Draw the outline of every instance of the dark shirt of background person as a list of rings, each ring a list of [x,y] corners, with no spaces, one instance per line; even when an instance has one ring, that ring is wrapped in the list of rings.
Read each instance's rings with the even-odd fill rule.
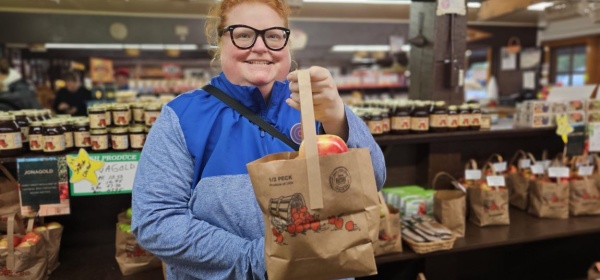
[[[65,82],[65,87],[61,88],[56,94],[52,109],[58,114],[69,114],[73,116],[87,116],[87,102],[93,98],[91,92],[82,86],[78,75],[73,72],[69,72],[64,75],[63,79]]]
[[[6,58],[0,58],[0,111],[5,111],[27,109],[40,109],[42,108],[37,99],[35,88],[30,82],[26,81],[16,69],[11,68],[10,61]]]
[[[130,75],[129,74],[129,70],[126,68],[120,68],[116,70],[114,75],[115,79],[115,83],[117,87],[118,90],[129,90],[129,79]]]

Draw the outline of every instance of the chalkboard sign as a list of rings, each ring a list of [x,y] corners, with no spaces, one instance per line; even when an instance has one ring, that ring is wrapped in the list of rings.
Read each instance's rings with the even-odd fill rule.
[[[78,155],[67,155],[67,163],[69,167],[69,180],[71,192],[71,196],[85,196],[102,195],[131,193],[140,153],[138,152],[100,153],[88,153],[81,149]]]

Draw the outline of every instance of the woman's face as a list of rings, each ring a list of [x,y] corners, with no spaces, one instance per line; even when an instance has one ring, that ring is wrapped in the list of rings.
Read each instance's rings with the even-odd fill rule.
[[[222,69],[226,77],[233,83],[239,85],[248,85],[258,87],[262,93],[269,93],[275,80],[281,81],[285,80],[290,68],[291,62],[291,58],[288,46],[278,51],[269,50],[266,46],[261,36],[258,37],[253,47],[245,50],[239,49],[231,42],[231,38],[229,32],[225,32],[221,38],[221,63]],[[245,3],[235,6],[227,15],[228,19],[224,26],[237,24],[241,24],[250,26],[256,29],[261,30],[272,27],[284,27],[284,20],[271,8],[265,4],[255,3]]]

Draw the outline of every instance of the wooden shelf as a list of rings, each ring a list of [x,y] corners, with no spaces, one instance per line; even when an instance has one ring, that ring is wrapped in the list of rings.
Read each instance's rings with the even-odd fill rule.
[[[351,85],[343,85],[337,86],[338,91],[357,90],[362,90],[383,89],[407,89],[406,85],[401,84],[397,83],[399,84],[373,84]]]

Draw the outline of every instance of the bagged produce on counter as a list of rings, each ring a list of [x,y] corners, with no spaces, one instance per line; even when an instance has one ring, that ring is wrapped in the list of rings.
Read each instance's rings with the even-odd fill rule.
[[[467,189],[470,213],[469,220],[478,226],[505,225],[510,225],[509,212],[509,196],[503,174],[501,173],[506,172],[497,166],[502,165],[507,166],[505,161],[503,165],[500,155],[498,157],[498,163],[493,163],[489,161],[483,166],[482,172],[483,178]]]
[[[116,242],[115,246],[116,250],[115,258],[119,266],[121,273],[126,276],[145,271],[155,269],[161,267],[161,261],[156,257],[141,247],[137,242],[134,235],[131,232],[130,217],[131,219],[131,211],[129,210],[119,214],[118,217],[119,221],[116,225]],[[120,221],[125,217],[125,223]],[[129,223],[127,223],[127,216],[128,218]]]
[[[402,252],[400,217],[398,209],[388,206],[381,192],[379,192],[379,200],[381,204],[380,223],[378,238],[374,248],[376,256],[385,254]]]
[[[46,249],[48,266],[48,274],[54,271],[59,265],[59,258],[60,246],[63,230],[62,224],[55,222],[51,222],[40,226],[34,227],[32,230],[42,236],[44,240],[46,245]]]
[[[466,219],[466,190],[456,179],[446,172],[439,172],[434,178],[432,184],[432,188],[436,190],[434,197],[434,217],[444,226],[449,229],[458,237],[463,237],[465,233]],[[451,185],[453,189],[440,189],[439,182],[442,177],[445,177],[451,180],[447,185]]]
[[[596,215],[600,214],[600,192],[597,179],[592,177],[595,166],[588,161],[587,157],[573,157],[571,164],[571,171],[572,175],[569,184],[569,211],[571,216]]]
[[[435,192],[434,190],[427,190],[419,186],[402,186],[400,187],[387,187],[383,189],[384,197],[389,204],[400,210],[400,216],[425,215],[433,215],[433,196]]]
[[[530,181],[535,180],[536,176],[532,170],[532,166],[536,172],[540,172],[539,168],[533,167],[537,166],[537,162],[531,153],[526,153],[522,150],[518,150],[510,161],[508,173],[505,175],[506,185],[509,191],[509,200],[511,205],[522,210],[527,210],[529,199],[529,191]],[[543,175],[543,166],[541,169]]]
[[[6,168],[3,163],[0,163],[0,170],[4,175],[4,177],[0,176],[0,216],[11,215],[20,212],[20,200],[19,195],[18,182]]]
[[[530,189],[530,198],[529,209],[528,211],[531,215],[542,218],[550,218],[567,219],[569,215],[569,183],[570,171],[568,167],[561,164],[557,158],[552,163],[543,177],[531,182]]]
[[[35,232],[31,232],[31,228],[28,228],[28,232],[24,235],[20,235],[14,234],[14,215],[8,218],[8,235],[0,237],[0,279],[13,280],[41,280],[48,279],[47,272],[48,263],[47,262],[45,241],[43,237]]]

